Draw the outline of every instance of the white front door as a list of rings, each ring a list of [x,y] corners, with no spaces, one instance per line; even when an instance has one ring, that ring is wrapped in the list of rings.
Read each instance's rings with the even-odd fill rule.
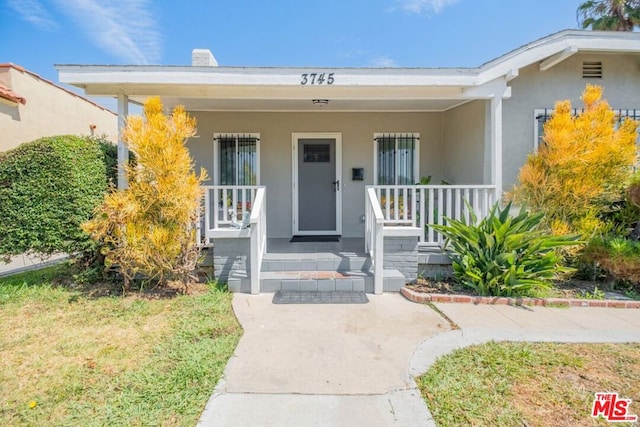
[[[341,173],[341,133],[293,133],[293,139],[293,235],[341,235],[341,190],[342,186]]]

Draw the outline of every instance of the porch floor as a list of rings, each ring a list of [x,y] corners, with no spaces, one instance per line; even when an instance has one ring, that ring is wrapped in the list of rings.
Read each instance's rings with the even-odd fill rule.
[[[297,242],[291,243],[289,238],[267,238],[267,254],[276,254],[280,258],[288,258],[292,259],[307,258],[326,258],[331,255],[338,257],[349,256],[365,257],[369,256],[365,252],[365,244],[363,238],[340,238],[340,242]]]

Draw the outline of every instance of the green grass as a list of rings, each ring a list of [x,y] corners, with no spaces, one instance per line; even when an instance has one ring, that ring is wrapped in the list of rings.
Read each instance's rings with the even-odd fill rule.
[[[69,277],[68,267],[61,265],[42,270],[0,279],[0,425],[80,425],[84,426],[121,425],[195,425],[242,333],[231,307],[231,294],[217,290],[213,284],[198,295],[151,299],[138,294],[122,297],[90,298],[86,292],[55,284],[60,277]]]
[[[573,426],[606,425],[605,421],[592,419],[590,413],[595,391],[617,391],[621,397],[632,399],[631,413],[640,414],[640,344],[566,344],[544,343],[491,343],[458,350],[438,360],[429,371],[418,379],[418,384],[424,398],[438,425],[447,426]]]

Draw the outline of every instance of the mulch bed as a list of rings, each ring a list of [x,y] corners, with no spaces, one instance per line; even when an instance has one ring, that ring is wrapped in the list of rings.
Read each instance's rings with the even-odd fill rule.
[[[613,292],[605,292],[605,299],[589,299],[584,296],[592,294],[597,290],[607,289],[607,284],[580,280],[565,281],[556,283],[556,288],[550,298],[533,298],[483,297],[478,295],[471,289],[465,288],[453,279],[447,278],[435,280],[435,279],[418,278],[414,283],[407,284],[401,289],[401,293],[409,300],[420,303],[433,302],[514,305],[545,306],[559,307],[557,306],[636,308],[640,309],[640,301],[630,299],[619,293]]]

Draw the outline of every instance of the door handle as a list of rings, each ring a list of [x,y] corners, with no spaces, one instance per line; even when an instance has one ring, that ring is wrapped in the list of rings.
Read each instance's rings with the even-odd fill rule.
[[[334,188],[334,192],[340,191],[339,190],[339,185],[340,181],[338,180],[334,182],[333,181]]]

